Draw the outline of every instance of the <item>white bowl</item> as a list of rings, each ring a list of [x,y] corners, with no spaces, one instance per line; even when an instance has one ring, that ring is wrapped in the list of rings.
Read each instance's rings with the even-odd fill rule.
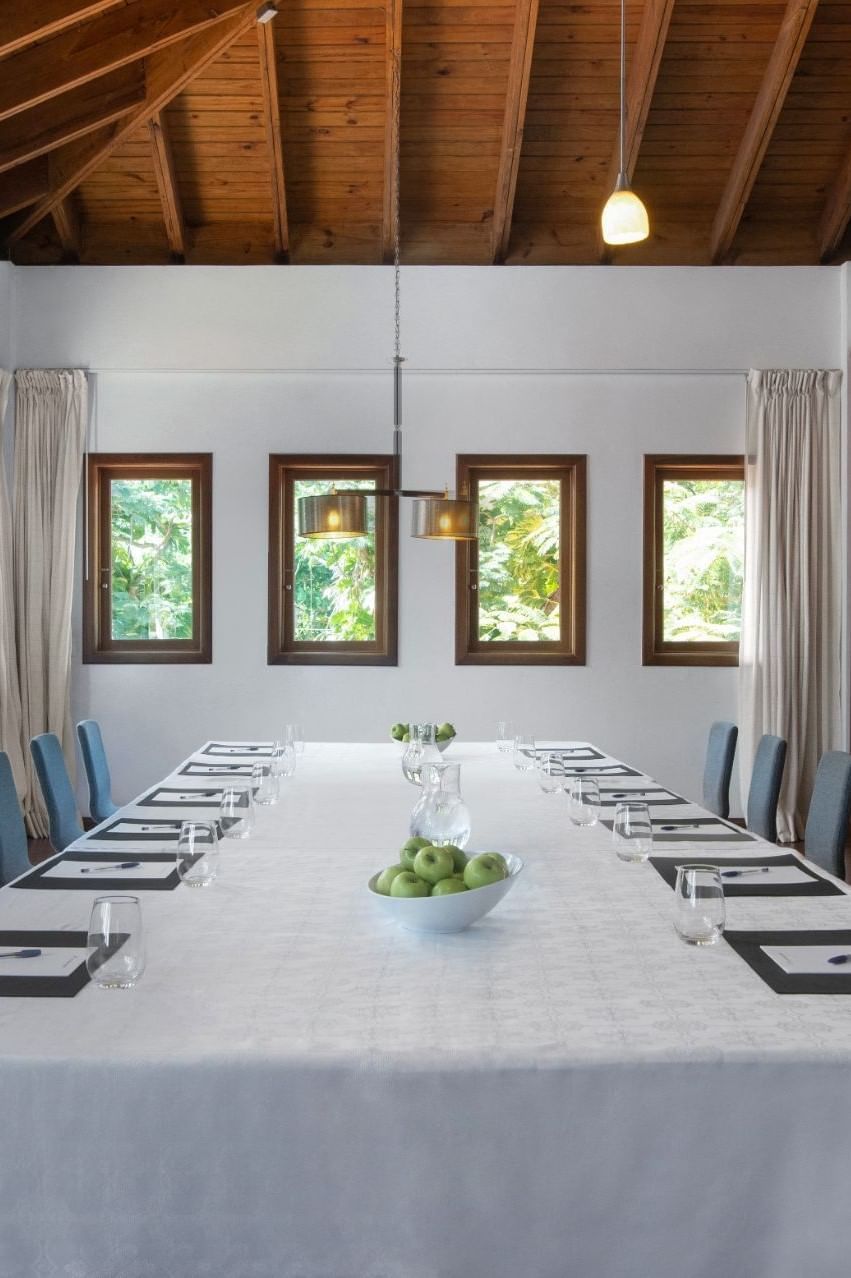
[[[510,890],[523,868],[524,862],[517,855],[506,854],[505,858],[509,869],[509,877],[484,887],[442,896],[415,898],[392,897],[376,892],[375,885],[379,874],[374,874],[367,885],[371,895],[384,914],[405,929],[422,932],[445,933],[459,932],[468,928],[491,911]]]

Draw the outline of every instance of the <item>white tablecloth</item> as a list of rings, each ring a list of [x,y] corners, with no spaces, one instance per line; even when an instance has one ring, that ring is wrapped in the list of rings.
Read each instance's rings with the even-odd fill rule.
[[[642,1278],[844,1278],[851,1252],[851,1219],[847,1206],[851,1145],[851,998],[777,996],[724,944],[707,951],[684,946],[670,925],[673,894],[653,868],[618,862],[607,830],[572,828],[563,796],[545,796],[490,745],[453,745],[474,822],[470,848],[517,852],[527,867],[499,909],[466,933],[431,938],[403,932],[380,917],[364,886],[370,873],[395,859],[417,792],[402,779],[396,746],[310,745],[276,808],[260,809],[254,838],[222,844],[222,876],[210,889],[143,893],[149,955],[146,975],[132,992],[86,989],[70,1000],[0,999],[0,1095],[3,1103],[0,1270],[4,1278]],[[729,899],[728,927],[851,927],[851,900],[845,896]],[[95,891],[0,890],[0,928],[85,928]],[[735,860],[767,849],[753,845],[713,847],[712,856]],[[124,815],[163,818],[162,811],[130,806]],[[203,787],[203,779],[172,776],[167,783]],[[676,818],[698,809],[664,809]]]

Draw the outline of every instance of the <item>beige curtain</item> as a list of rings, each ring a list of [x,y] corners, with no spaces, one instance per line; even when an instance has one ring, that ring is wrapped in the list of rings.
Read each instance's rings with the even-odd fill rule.
[[[4,465],[5,421],[13,374],[0,369],[0,750],[8,754],[18,795],[23,799],[27,784],[21,737],[21,710],[18,679],[14,611],[12,520]]]
[[[18,663],[24,757],[28,780],[22,806],[31,835],[47,835],[46,816],[32,769],[28,746],[31,737],[47,730],[55,733],[62,742],[69,764],[73,769],[74,753],[70,708],[71,628],[77,508],[87,424],[87,385],[85,373],[78,370],[24,370],[16,373],[16,414],[14,484],[14,573]]]
[[[755,749],[763,732],[779,735],[789,742],[778,816],[779,841],[793,841],[802,835],[815,772],[821,754],[841,743],[841,604],[840,373],[831,371],[751,370],[748,379],[746,481],[746,546],[739,684],[740,766],[743,794],[747,794]]]

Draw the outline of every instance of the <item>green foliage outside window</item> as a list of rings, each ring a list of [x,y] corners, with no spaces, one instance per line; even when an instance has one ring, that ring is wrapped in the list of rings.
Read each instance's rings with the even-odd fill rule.
[[[560,483],[556,480],[481,480],[478,486],[479,513],[478,586],[479,641],[552,641],[560,638]]]
[[[663,493],[664,642],[720,641],[738,641],[740,633],[744,548],[744,485],[741,480],[665,480]]]
[[[111,633],[113,639],[191,639],[193,635],[192,560],[192,482],[188,479],[112,479],[111,484],[111,532],[112,602]]]
[[[295,640],[301,642],[375,641],[376,637],[375,595],[376,577],[376,553],[374,523],[375,502],[368,502],[368,536],[364,539],[314,540],[297,537],[298,498],[329,493],[335,483],[339,490],[372,490],[376,481],[339,478],[335,480],[296,480],[294,485],[295,509],[294,571],[294,622]]]

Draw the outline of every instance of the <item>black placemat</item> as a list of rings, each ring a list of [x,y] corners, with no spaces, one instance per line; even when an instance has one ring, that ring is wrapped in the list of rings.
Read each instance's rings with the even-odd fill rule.
[[[96,891],[102,894],[148,891],[170,891],[177,887],[180,881],[176,866],[176,853],[128,853],[124,859],[143,862],[173,863],[175,869],[164,879],[146,879],[134,878],[132,870],[124,871],[114,878],[98,877],[92,881],[81,879],[63,879],[46,877],[46,872],[58,863],[56,857],[42,863],[27,875],[9,884],[10,888],[71,891],[80,890],[91,892]],[[78,862],[99,862],[108,864],[117,861],[115,854],[100,852],[89,853],[82,849],[67,852],[59,859]]]
[[[174,842],[176,846],[183,820],[171,818],[160,820],[153,818],[131,818],[122,816],[115,819],[105,826],[86,835],[86,842],[100,841],[109,843]],[[130,826],[130,830],[120,830],[119,826]],[[153,826],[159,827],[168,826],[168,830],[157,828]]]
[[[705,817],[683,818],[679,821],[674,818],[651,817],[651,825],[653,834],[654,846],[665,844],[686,844],[690,843],[702,845],[720,844],[733,845],[756,841],[756,837],[742,828],[731,825],[717,817]],[[611,830],[614,824],[613,819],[603,819],[602,824]]]
[[[622,776],[639,777],[645,775],[638,771],[624,764],[599,765],[599,764],[580,765],[564,764],[564,776],[615,777]]]
[[[548,755],[556,755],[563,763],[568,764],[572,761],[579,763],[604,759],[606,756],[591,745],[568,747],[562,745],[546,744],[537,745],[534,752],[537,757]],[[533,751],[524,751],[527,755],[531,755]]]
[[[839,972],[835,975],[786,973],[761,951],[763,946],[832,945],[851,949],[851,930],[794,930],[790,931],[751,931],[725,932],[724,939],[748,964],[772,990],[779,994],[828,995],[851,995],[851,972]]]
[[[172,787],[159,786],[135,801],[134,807],[170,808],[184,808],[190,811],[196,808],[209,808],[218,810],[220,806],[224,787],[206,787],[193,792],[191,788],[183,789]],[[168,797],[183,794],[193,794],[192,801],[182,801]]]
[[[225,743],[211,742],[198,752],[202,756],[211,755],[228,758],[239,757],[271,757],[274,747],[273,743],[248,743],[239,745]]]
[[[687,799],[663,787],[647,787],[642,789],[628,790],[600,790],[601,802],[601,807],[613,807],[622,802],[644,802],[651,808],[662,806],[682,806],[689,803]]]
[[[190,761],[179,769],[178,775],[205,777],[216,777],[226,781],[229,778],[251,779],[254,764],[250,762],[240,763],[229,763],[216,764],[211,761],[207,762]]]
[[[66,976],[40,977],[0,975],[0,997],[74,997],[90,980],[84,959]],[[0,936],[0,949],[42,948],[76,948],[87,949],[88,938],[86,932],[56,931],[1,931]]]
[[[798,896],[843,895],[842,888],[824,878],[791,854],[774,857],[748,857],[736,858],[735,866],[756,867],[764,865],[781,866],[793,865],[809,876],[811,883],[785,884],[759,884],[758,876],[741,879],[723,877],[725,866],[723,862],[719,863],[726,897],[738,896]],[[700,865],[712,864],[711,857],[692,857],[670,854],[663,857],[651,857],[650,862],[670,887],[675,887],[677,866]]]

